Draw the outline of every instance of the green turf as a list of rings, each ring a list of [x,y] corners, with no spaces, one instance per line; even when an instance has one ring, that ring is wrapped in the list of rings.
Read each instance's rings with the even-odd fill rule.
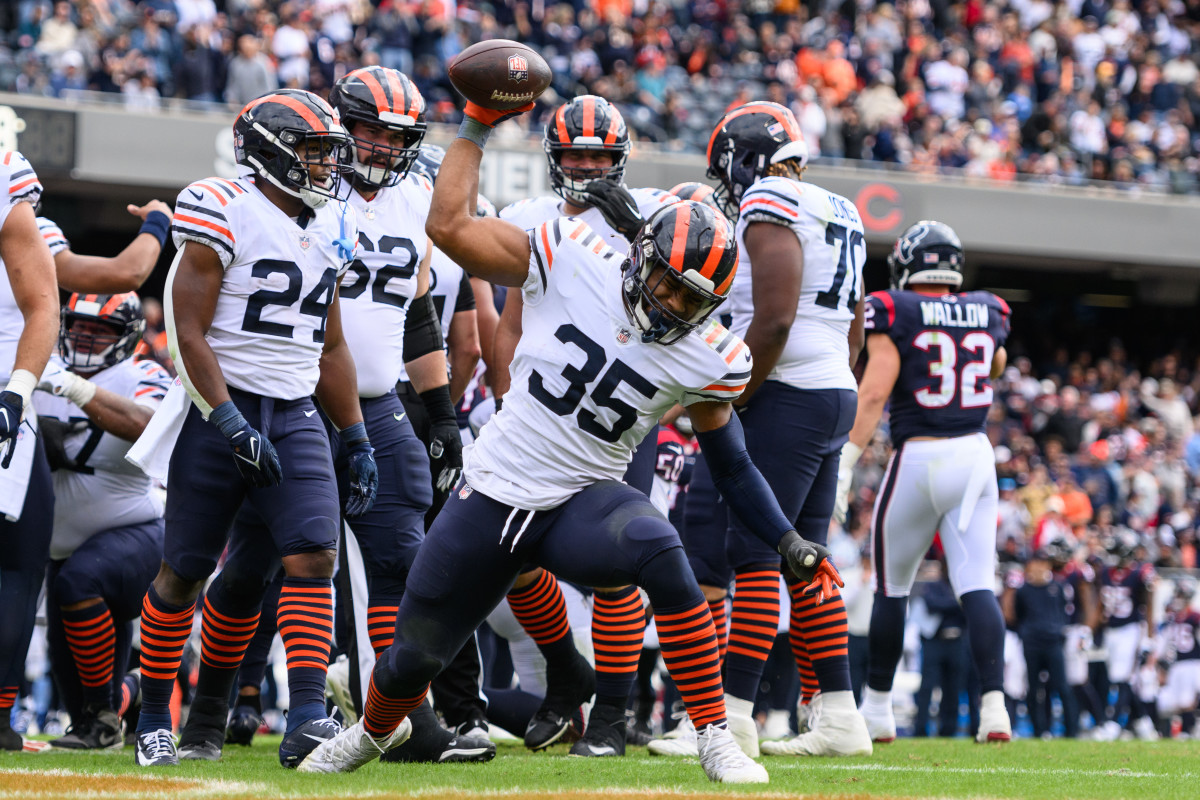
[[[261,737],[252,748],[229,747],[221,764],[186,762],[177,769],[147,771],[134,767],[132,752],[0,754],[0,797],[24,795],[12,785],[12,770],[61,770],[98,775],[147,774],[197,781],[214,781],[215,796],[346,798],[386,796],[437,796],[449,792],[518,795],[536,792],[546,797],[566,792],[601,794],[619,800],[625,789],[640,793],[692,794],[742,792],[818,796],[843,795],[886,798],[1020,798],[1058,800],[1065,798],[1128,798],[1132,800],[1180,800],[1200,794],[1200,742],[1116,743],[1022,740],[1003,746],[978,746],[966,740],[903,740],[877,748],[873,757],[848,759],[763,758],[772,782],[764,787],[719,787],[708,782],[694,759],[658,759],[635,747],[625,759],[568,759],[565,745],[537,755],[515,746],[502,746],[496,761],[480,765],[406,765],[370,764],[356,774],[332,776],[303,775],[285,771],[278,765],[275,748],[278,738]],[[39,796],[84,796],[86,781],[59,774],[42,778],[47,784]],[[203,788],[158,796],[205,797]],[[82,792],[72,795],[73,784]]]

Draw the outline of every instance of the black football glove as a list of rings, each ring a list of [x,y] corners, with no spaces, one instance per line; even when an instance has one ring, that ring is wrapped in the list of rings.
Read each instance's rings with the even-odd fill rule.
[[[23,412],[23,401],[20,395],[11,391],[2,391],[0,395],[0,448],[4,451],[0,466],[5,469],[9,467],[14,454]]]
[[[585,190],[590,203],[598,209],[608,224],[631,243],[645,222],[632,195],[625,187],[613,181],[601,179],[590,182]]]
[[[264,488],[280,484],[283,478],[281,465],[276,450],[270,441],[249,424],[231,401],[225,401],[210,411],[209,421],[217,427],[226,438],[232,450],[235,463],[244,480],[252,487]]]
[[[810,595],[815,594],[819,604],[834,594],[834,585],[841,587],[844,583],[830,559],[830,551],[824,546],[805,540],[794,531],[789,531],[779,543],[778,552],[786,558],[789,567],[804,587],[803,593]]]
[[[420,397],[430,420],[429,435],[429,453],[431,460],[431,470],[435,478],[436,488],[442,492],[449,492],[456,483],[463,468],[462,441],[453,404],[450,397],[448,384],[420,393]]]

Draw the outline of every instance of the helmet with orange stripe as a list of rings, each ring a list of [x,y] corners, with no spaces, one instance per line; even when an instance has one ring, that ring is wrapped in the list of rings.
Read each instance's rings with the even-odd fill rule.
[[[427,129],[425,115],[426,103],[416,86],[407,76],[396,70],[374,65],[351,71],[335,83],[330,92],[330,103],[338,112],[357,146],[352,163],[357,178],[368,187],[376,188],[396,185],[407,175],[417,157],[418,149]]]
[[[623,266],[623,294],[626,310],[641,333],[643,342],[675,343],[698,327],[728,295],[737,269],[738,253],[733,226],[719,211],[698,201],[684,200],[661,208],[641,229],[632,243],[629,255]]]
[[[302,200],[308,208],[319,209],[337,194],[341,173],[349,167],[351,139],[341,124],[338,113],[317,95],[298,89],[282,89],[251,101],[240,112],[233,126],[236,161],[287,193]]]
[[[717,202],[714,189],[710,185],[696,181],[680,183],[667,192],[682,200],[691,200],[704,203],[719,211],[721,210]]]
[[[741,198],[754,182],[767,175],[771,166],[794,159],[800,170],[808,163],[808,149],[795,116],[788,108],[773,102],[755,101],[732,110],[721,119],[710,138],[707,153],[708,162],[707,177],[720,181],[716,198],[727,215],[735,221],[738,217]]]
[[[114,365],[132,356],[144,333],[145,323],[141,302],[135,292],[111,295],[73,293],[61,313],[61,325],[58,345],[59,353],[69,368],[85,372],[97,371]]]
[[[595,95],[582,95],[559,107],[546,123],[543,145],[548,158],[551,186],[559,196],[571,203],[585,207],[591,204],[586,191],[587,184],[602,178],[623,184],[625,168],[631,146],[627,127],[618,109],[606,100]],[[611,155],[611,165],[593,168],[563,165],[563,155],[571,151],[596,152]]]

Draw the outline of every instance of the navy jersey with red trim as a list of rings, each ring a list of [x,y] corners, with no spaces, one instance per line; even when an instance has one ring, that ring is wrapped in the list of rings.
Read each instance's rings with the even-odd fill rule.
[[[914,436],[954,437],[982,431],[993,396],[990,374],[994,353],[1005,343],[1010,329],[1008,304],[988,291],[928,295],[906,290],[890,290],[869,294],[864,311],[866,333],[887,333],[900,352],[901,366],[890,400],[890,429],[895,447]]]
[[[1095,577],[1094,573],[1089,565],[1071,562],[1062,570],[1061,575],[1066,589],[1068,624],[1077,625],[1087,623],[1087,609],[1081,603],[1082,587],[1093,582]]]
[[[1152,565],[1136,563],[1123,567],[1110,567],[1104,572],[1101,591],[1101,596],[1106,617],[1106,625],[1112,629],[1139,622],[1144,619],[1143,605],[1149,600],[1148,589],[1156,574]]]
[[[1164,633],[1174,653],[1175,661],[1181,661],[1200,660],[1200,613],[1189,607],[1170,614],[1163,629]]]

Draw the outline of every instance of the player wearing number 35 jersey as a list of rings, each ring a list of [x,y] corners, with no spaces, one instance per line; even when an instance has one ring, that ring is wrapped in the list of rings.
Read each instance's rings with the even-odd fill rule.
[[[328,436],[311,398],[315,395],[349,451],[347,517],[359,517],[373,505],[378,476],[358,401],[354,363],[342,334],[337,287],[354,253],[357,228],[353,209],[335,197],[351,141],[333,108],[312,93],[290,89],[263,96],[244,107],[233,124],[237,161],[254,175],[237,181],[211,179],[194,182],[179,194],[173,231],[179,253],[168,276],[165,292],[169,346],[190,404],[174,388],[160,411],[180,419],[170,466],[163,565],[145,597],[142,612],[142,707],[135,760],[142,766],[178,764],[179,755],[172,737],[169,701],[199,592],[226,545],[231,525],[244,501],[265,522],[286,574],[279,602],[280,630],[289,666],[290,712],[279,758],[292,767],[319,741],[341,728],[325,715],[324,688],[333,624],[331,579],[338,541],[339,500]],[[204,627],[206,641],[222,664],[238,663],[258,620],[258,608],[245,608]],[[243,582],[228,581],[204,600],[228,611],[233,600],[262,591],[250,578]],[[162,435],[152,423],[144,436]],[[257,579],[272,565],[264,558]]]
[[[908,596],[925,553],[937,532],[945,550],[949,579],[968,619],[971,648],[983,693],[977,741],[1008,741],[1012,732],[1002,693],[1004,622],[993,591],[998,493],[992,448],[982,429],[994,395],[990,383],[1006,366],[1004,344],[1009,331],[1009,308],[1003,300],[985,291],[960,292],[964,256],[957,234],[941,222],[921,221],[908,228],[896,243],[889,260],[894,289],[869,296],[865,322],[869,360],[859,391],[858,417],[842,455],[838,501],[845,502],[851,468],[873,434],[888,399],[894,450],[877,499],[872,526],[876,590],[869,635],[872,658],[862,710],[874,739],[887,741],[896,736],[890,696],[895,670],[903,649],[902,635]]]
[[[300,769],[317,772],[352,771],[403,740],[410,727],[406,716],[423,701],[430,680],[502,598],[526,564],[536,564],[568,580],[595,587],[642,585],[655,609],[663,655],[699,732],[699,761],[712,781],[766,783],[767,773],[739,750],[727,728],[715,633],[709,608],[688,566],[676,531],[644,494],[619,481],[634,447],[675,402],[687,405],[717,482],[732,507],[818,589],[837,579],[824,549],[803,541],[782,514],[748,455],[729,401],[740,393],[752,363],[740,339],[708,318],[726,296],[737,269],[733,227],[712,208],[688,201],[667,206],[643,225],[623,259],[583,222],[568,218],[547,222],[528,233],[507,221],[472,216],[468,201],[476,196],[482,149],[492,126],[507,115],[468,104],[464,124],[443,162],[426,227],[435,244],[472,274],[522,290],[524,331],[513,362],[513,383],[504,406],[465,453],[464,478],[432,526],[412,568],[397,619],[395,641],[375,664],[362,721],[310,753]]]

